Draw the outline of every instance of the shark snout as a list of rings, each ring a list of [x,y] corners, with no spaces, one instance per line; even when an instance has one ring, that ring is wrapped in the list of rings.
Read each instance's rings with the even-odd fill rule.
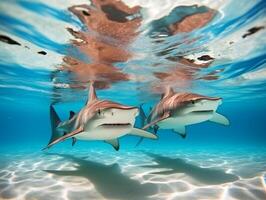
[[[207,110],[211,110],[215,111],[217,109],[218,105],[222,104],[221,103],[221,100],[201,100],[197,102],[194,106],[195,110],[198,111],[196,110],[202,111],[200,110],[204,111]]]
[[[221,100],[210,100],[202,99],[204,100],[192,101],[186,105],[183,109],[183,113],[197,112],[200,111],[216,111],[217,107],[221,104]]]

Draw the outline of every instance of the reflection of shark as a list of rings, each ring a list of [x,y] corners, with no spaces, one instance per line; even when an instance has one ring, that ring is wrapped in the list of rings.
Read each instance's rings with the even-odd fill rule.
[[[197,166],[198,165],[191,164],[182,159],[178,158],[171,158],[151,153],[145,153],[149,156],[153,158],[153,161],[157,163],[157,165],[146,165],[141,167],[145,167],[155,169],[160,169],[164,171],[154,172],[151,174],[168,175],[178,173],[183,173],[204,184],[212,185],[219,184],[236,181],[238,178],[236,175],[232,174],[226,173],[222,170],[213,168],[205,168]]]
[[[92,83],[90,86],[89,99],[86,105],[80,112],[76,114],[71,110],[69,119],[64,122],[61,122],[52,105],[50,108],[50,113],[52,129],[52,136],[48,145],[46,148],[48,148],[55,144],[68,138],[72,137],[73,141],[72,146],[76,141],[76,139],[85,140],[103,140],[113,146],[117,150],[119,149],[119,145],[118,138],[127,134],[135,135],[152,139],[156,139],[157,137],[151,133],[145,131],[140,129],[134,128],[135,118],[138,113],[138,108],[136,107],[127,106],[110,101],[104,100],[98,100],[94,88]]]
[[[139,199],[143,200],[145,199],[149,199],[148,197],[157,193],[157,188],[156,184],[148,183],[144,183],[142,184],[136,180],[132,179],[122,172],[118,164],[117,163],[109,165],[92,161],[88,159],[81,158],[70,155],[60,154],[53,154],[49,153],[48,155],[52,155],[59,156],[66,160],[73,162],[76,164],[75,170],[43,170],[46,172],[54,174],[58,176],[72,176],[85,178],[89,180],[94,186],[97,191],[106,199],[123,199],[134,200]],[[88,197],[84,199],[89,199]]]
[[[185,126],[202,122],[207,121],[207,120],[225,125],[228,125],[229,123],[228,119],[221,115],[216,112],[217,108],[221,103],[221,98],[217,98],[209,97],[191,93],[175,93],[170,87],[160,101],[151,112],[147,120],[147,125],[143,127],[144,130],[149,128],[153,126],[156,132],[160,128],[167,129],[171,129],[179,134],[185,139],[186,135]],[[138,144],[142,141],[142,137]]]

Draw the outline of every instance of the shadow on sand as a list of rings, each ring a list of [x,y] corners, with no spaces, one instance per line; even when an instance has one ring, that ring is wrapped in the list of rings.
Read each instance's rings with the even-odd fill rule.
[[[184,173],[189,176],[203,184],[212,185],[220,184],[224,183],[231,182],[238,180],[237,176],[233,174],[226,173],[222,170],[215,169],[211,168],[204,168],[191,164],[190,164],[183,160],[178,158],[175,158],[175,159],[163,156],[156,154],[145,152],[145,154],[153,158],[157,165],[146,165],[141,167],[145,167],[159,169],[166,168],[171,170],[162,171],[158,172],[151,173],[153,174],[168,175],[176,173]]]
[[[155,184],[142,184],[135,180],[131,179],[127,176],[122,173],[118,164],[108,165],[103,164],[92,161],[79,158],[71,155],[61,154],[47,153],[47,155],[54,155],[59,156],[65,159],[70,160],[78,164],[76,170],[67,171],[57,170],[43,170],[46,172],[54,174],[60,176],[78,176],[86,178],[94,184],[96,190],[102,195],[106,198],[111,199],[148,199],[148,196],[152,195],[157,193],[157,188]]]

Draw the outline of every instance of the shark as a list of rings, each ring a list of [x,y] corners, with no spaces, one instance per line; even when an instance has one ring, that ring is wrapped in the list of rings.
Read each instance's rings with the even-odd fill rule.
[[[199,94],[191,93],[175,93],[172,88],[169,87],[166,92],[166,93],[162,95],[161,99],[155,107],[151,111],[148,117],[146,117],[142,107],[141,110],[142,119],[146,119],[146,125],[143,126],[143,130],[151,129],[156,135],[159,128],[162,129],[171,129],[178,134],[184,138],[186,137],[186,126],[199,123],[206,121],[210,121],[224,125],[229,125],[229,120],[224,116],[218,113],[217,114],[217,109],[222,103],[222,98],[218,97],[212,97],[204,96]],[[142,137],[136,145],[137,147],[143,139]]]
[[[122,104],[107,100],[101,100],[97,97],[93,82],[90,83],[88,99],[84,107],[77,113],[70,111],[69,119],[65,121],[61,121],[58,115],[55,110],[53,105],[50,106],[50,119],[51,123],[52,133],[50,140],[48,144],[43,150],[47,149],[56,144],[69,138],[72,138],[72,145],[73,147],[77,140],[98,140],[103,141],[112,145],[115,150],[119,150],[119,143],[118,138],[119,138],[127,134],[147,138],[153,139],[157,139],[156,135],[147,131],[140,129],[134,127],[135,119],[139,112],[139,108],[138,107],[123,105]]]

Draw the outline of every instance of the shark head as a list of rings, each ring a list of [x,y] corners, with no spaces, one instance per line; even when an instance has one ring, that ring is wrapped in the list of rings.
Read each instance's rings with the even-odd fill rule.
[[[79,124],[83,124],[84,134],[80,134],[80,138],[87,139],[91,139],[91,138],[103,140],[101,139],[110,139],[119,137],[129,132],[134,128],[135,120],[136,116],[138,115],[139,111],[138,107],[125,105],[111,101],[107,100],[98,100],[97,96],[92,83],[90,87],[89,97],[87,103],[85,107],[79,116],[77,120]]]
[[[198,96],[200,97],[194,98],[190,98],[186,99],[180,107],[178,111],[179,112],[183,112],[181,113],[185,114],[193,112],[214,112],[216,111],[218,106],[222,104],[221,98],[213,98]]]
[[[123,129],[132,128],[134,125],[136,116],[138,115],[139,111],[137,107],[124,107],[123,105],[117,104],[115,107],[112,103],[111,107],[109,107],[104,109],[98,108],[95,113],[90,123],[93,128],[98,128],[119,129]]]
[[[84,118],[84,122],[87,121],[92,120],[93,122],[93,127],[95,128],[99,127],[112,126],[133,126],[135,121],[135,117],[137,116],[139,112],[138,107],[130,106],[123,105],[118,103],[106,100],[99,100],[97,97],[93,83],[90,86],[90,90],[87,105],[85,111],[84,109],[84,114],[88,116]]]
[[[221,103],[221,98],[215,97],[210,97],[192,93],[175,93],[171,90],[167,93],[168,94],[163,96],[160,102],[152,111],[149,117],[148,118],[148,122],[158,119],[162,118],[167,113],[169,113],[169,117],[182,114],[186,114],[194,112],[214,112]]]

